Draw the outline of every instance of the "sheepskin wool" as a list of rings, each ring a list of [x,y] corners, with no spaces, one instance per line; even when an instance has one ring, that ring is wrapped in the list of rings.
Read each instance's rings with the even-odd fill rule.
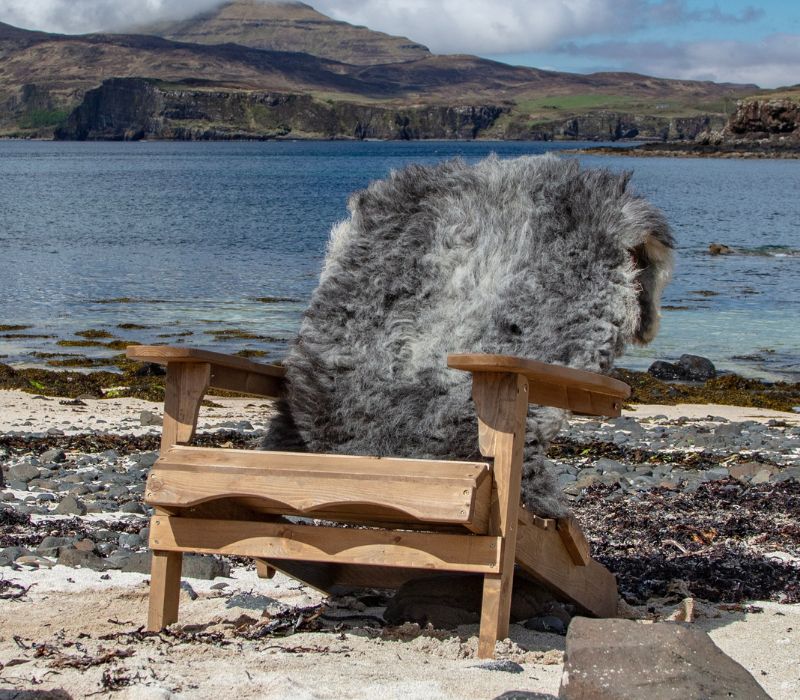
[[[628,190],[629,175],[581,168],[577,161],[543,156],[501,160],[492,156],[471,167],[458,159],[432,167],[412,165],[350,197],[350,218],[333,227],[321,278],[286,360],[288,391],[265,441],[264,448],[424,458],[478,459],[477,422],[470,398],[471,376],[446,367],[447,353],[480,352],[514,355],[605,373],[630,341],[648,342],[656,333],[661,293],[671,271],[673,240],[663,214]],[[563,424],[564,411],[532,407],[529,413],[522,491],[526,506],[542,516],[562,516],[567,513],[544,461],[544,450]]]

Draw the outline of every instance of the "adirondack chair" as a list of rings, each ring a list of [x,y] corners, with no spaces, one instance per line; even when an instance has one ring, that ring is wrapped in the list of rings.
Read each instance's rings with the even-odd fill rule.
[[[270,576],[276,569],[327,593],[358,586],[394,589],[423,572],[467,572],[484,576],[479,638],[479,657],[492,657],[496,640],[507,637],[515,564],[517,575],[531,577],[586,614],[607,617],[617,614],[617,590],[614,576],[590,556],[587,542],[574,518],[544,519],[520,506],[520,478],[528,403],[567,409],[578,414],[618,416],[630,389],[625,383],[594,373],[506,355],[450,354],[446,362],[452,370],[472,373],[472,398],[480,427],[476,438],[485,461],[470,462],[191,447],[200,405],[209,387],[273,398],[282,396],[285,369],[215,352],[164,346],[134,346],[127,349],[128,358],[167,366],[165,407],[160,457],[149,474],[144,501],[154,508],[149,543],[153,553],[148,628],[155,631],[177,621],[182,552],[248,556],[257,561],[260,575]],[[361,527],[300,524],[283,516],[352,523]]]

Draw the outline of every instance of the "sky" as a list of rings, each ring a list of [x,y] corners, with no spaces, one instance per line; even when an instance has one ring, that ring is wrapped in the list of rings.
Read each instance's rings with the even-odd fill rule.
[[[572,72],[631,71],[662,77],[745,83],[771,87],[800,84],[800,0],[727,0],[718,3],[712,0],[402,0],[305,0],[321,12],[335,18],[393,34],[404,35],[428,46],[435,53],[470,53],[508,63]],[[72,33],[122,29],[165,18],[184,17],[220,4],[220,0],[0,0],[0,21],[27,28]]]

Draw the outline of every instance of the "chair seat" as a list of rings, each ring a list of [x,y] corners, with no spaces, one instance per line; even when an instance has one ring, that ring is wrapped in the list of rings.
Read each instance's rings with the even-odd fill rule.
[[[477,534],[487,532],[491,494],[490,464],[486,462],[466,462],[280,452],[172,446],[159,458],[148,477],[145,502],[173,515],[212,501],[232,501],[258,513],[309,517],[363,523],[418,523],[462,526]]]

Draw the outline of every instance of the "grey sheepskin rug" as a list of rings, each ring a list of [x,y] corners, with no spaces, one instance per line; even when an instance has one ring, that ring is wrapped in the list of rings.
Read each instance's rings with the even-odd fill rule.
[[[629,342],[648,343],[657,332],[660,296],[671,272],[673,240],[663,214],[628,189],[629,175],[581,168],[577,161],[543,156],[501,160],[493,156],[471,167],[458,159],[432,167],[415,165],[396,172],[350,197],[350,218],[333,228],[320,280],[287,358],[288,394],[268,432],[264,448],[424,458],[478,459],[477,422],[471,403],[471,375],[446,368],[447,353],[478,352],[509,354],[606,373]],[[525,505],[542,516],[561,516],[567,513],[543,458],[546,447],[564,423],[563,410],[530,408],[522,488]]]

